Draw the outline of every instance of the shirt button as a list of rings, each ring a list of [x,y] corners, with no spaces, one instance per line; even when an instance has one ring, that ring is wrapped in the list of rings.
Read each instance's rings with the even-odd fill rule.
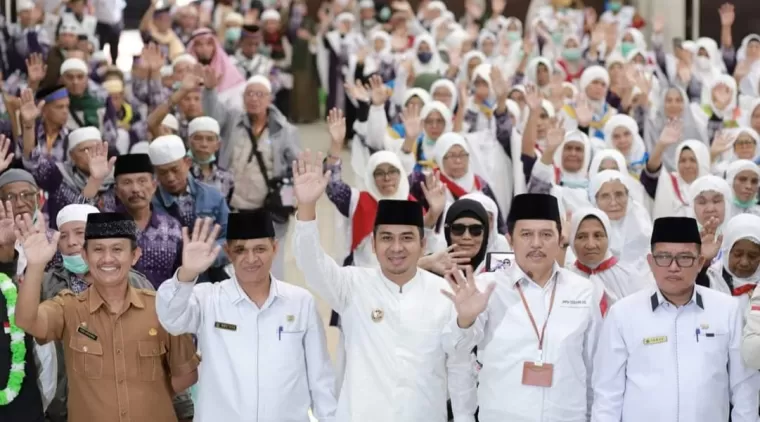
[[[123,384],[124,383],[124,379],[119,379],[118,382],[119,384]]]
[[[121,349],[117,349],[116,352],[117,355],[120,355],[121,353]]]
[[[121,416],[125,416],[127,414],[127,410],[122,410],[121,412]]]

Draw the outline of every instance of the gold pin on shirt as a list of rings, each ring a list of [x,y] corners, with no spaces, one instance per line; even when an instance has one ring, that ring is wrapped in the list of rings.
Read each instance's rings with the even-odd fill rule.
[[[290,323],[294,322],[295,320],[295,316],[293,315],[287,315],[286,317],[286,321]]]
[[[156,336],[157,334],[157,330],[154,328],[152,328],[150,329],[148,334],[151,336]]]

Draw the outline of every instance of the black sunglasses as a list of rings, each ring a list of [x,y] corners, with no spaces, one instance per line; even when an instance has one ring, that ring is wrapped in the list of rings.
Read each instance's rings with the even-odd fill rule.
[[[467,225],[463,224],[453,224],[449,226],[451,234],[457,236],[462,236],[467,230],[471,236],[476,237],[481,236],[484,231],[484,225],[480,224]]]

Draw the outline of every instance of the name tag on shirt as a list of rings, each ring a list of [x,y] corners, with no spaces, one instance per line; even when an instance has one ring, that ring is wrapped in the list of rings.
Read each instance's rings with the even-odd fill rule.
[[[643,339],[643,344],[646,345],[651,345],[664,343],[668,340],[667,336],[658,336],[656,337],[651,337]]]
[[[98,337],[96,334],[90,331],[86,328],[82,326],[78,327],[77,332],[84,335],[94,341],[96,341]]]
[[[587,308],[589,307],[588,302],[587,300],[563,300],[560,304],[561,307],[580,308]]]
[[[233,324],[224,323],[222,322],[215,322],[214,327],[220,329],[232,331],[236,331],[237,330],[237,326]]]

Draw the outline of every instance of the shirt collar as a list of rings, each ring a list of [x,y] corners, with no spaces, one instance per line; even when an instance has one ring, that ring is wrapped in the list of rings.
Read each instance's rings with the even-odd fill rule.
[[[255,305],[245,293],[238,282],[236,276],[232,275],[224,285],[223,289],[229,297],[233,305],[237,305],[242,301],[247,301],[255,306]],[[280,298],[284,299],[286,297],[280,284],[283,283],[270,274],[270,291],[267,299],[261,309],[269,307],[276,298]]]
[[[159,190],[162,202],[168,206],[171,206],[175,202],[178,197],[166,191],[163,187],[159,186]],[[196,191],[195,179],[192,174],[192,172],[189,172],[187,186],[185,192],[193,196],[195,195]]]
[[[508,274],[509,285],[513,286],[519,283],[521,287],[525,287],[530,284],[539,285],[523,271],[518,265],[514,265]],[[552,267],[552,272],[550,276],[549,281],[545,284],[544,288],[551,286],[551,282],[554,281],[556,282],[559,272],[559,265],[555,262]]]
[[[90,315],[94,313],[105,303],[102,297],[94,286],[92,286],[86,290],[89,297],[88,302]],[[136,290],[129,284],[127,284],[127,293],[124,310],[126,310],[130,304],[136,308],[143,309],[145,306],[144,302]]]
[[[146,230],[141,231],[145,231],[149,228],[155,228],[159,227],[160,223],[158,213],[154,208],[152,204],[149,204],[150,208],[151,214]],[[121,213],[129,215],[128,209],[117,198],[116,200],[117,204],[114,211]]]
[[[666,303],[670,304],[665,297],[664,297],[659,289],[658,289],[651,295],[650,300],[653,313],[661,304]],[[702,295],[698,291],[696,284],[693,289],[692,298],[683,306],[694,304],[703,310],[705,310]]]

